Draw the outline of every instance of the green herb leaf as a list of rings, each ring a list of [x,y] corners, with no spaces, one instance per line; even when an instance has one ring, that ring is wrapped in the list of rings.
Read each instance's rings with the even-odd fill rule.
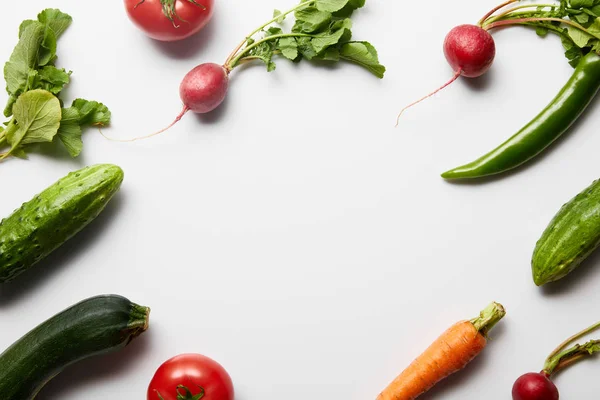
[[[358,64],[370,71],[379,78],[383,78],[386,70],[384,66],[379,63],[378,55],[376,49],[370,43],[362,41],[364,42],[352,42],[342,45],[340,52],[340,57]]]
[[[298,48],[298,44],[295,38],[291,37],[287,37],[279,39],[279,48],[281,51],[282,55],[288,59],[293,61],[297,59],[299,55]]]
[[[50,92],[39,89],[25,92],[18,98],[13,108],[13,113],[15,118],[18,123],[18,128],[14,135],[7,135],[7,141],[11,146],[10,155],[23,145],[44,142],[51,142],[59,129],[61,117],[60,101]]]
[[[77,108],[72,107],[62,109],[62,118],[60,122],[60,126],[58,132],[58,136],[72,157],[77,157],[81,152],[83,147],[82,136],[82,129],[80,125],[80,114]]]

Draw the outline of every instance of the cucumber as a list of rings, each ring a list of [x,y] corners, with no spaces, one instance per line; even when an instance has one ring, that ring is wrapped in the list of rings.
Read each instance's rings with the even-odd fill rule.
[[[574,270],[591,254],[600,246],[600,180],[596,180],[589,186],[575,197],[561,207],[559,211],[554,217],[536,244],[532,258],[532,270],[534,283],[539,286],[562,279]]]
[[[125,175],[119,166],[107,164],[98,164],[70,173],[45,190],[30,201],[24,204],[10,216],[0,222],[0,283],[9,282],[36,264],[71,238],[98,216],[119,189]]]
[[[0,392],[2,400],[27,400],[34,399],[40,390],[53,378],[70,365],[89,357],[118,351],[126,346],[148,328],[150,309],[133,303],[123,297],[115,295],[104,295],[87,299],[54,316],[29,332],[0,355]]]

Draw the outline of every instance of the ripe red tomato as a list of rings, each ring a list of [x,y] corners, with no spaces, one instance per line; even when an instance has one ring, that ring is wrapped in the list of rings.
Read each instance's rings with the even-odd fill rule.
[[[214,0],[125,0],[125,6],[129,17],[135,25],[151,38],[161,41],[177,41],[192,36],[201,30],[210,20],[213,14],[213,6]],[[172,20],[164,13],[171,14]]]
[[[182,354],[168,360],[159,367],[149,385],[147,393],[147,400],[194,400],[198,399],[207,400],[234,400],[234,390],[232,381],[229,375],[219,363],[209,358],[199,354]]]

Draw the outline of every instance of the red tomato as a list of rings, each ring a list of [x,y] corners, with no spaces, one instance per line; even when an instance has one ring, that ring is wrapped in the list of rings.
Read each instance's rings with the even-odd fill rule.
[[[211,19],[213,12],[213,6],[214,0],[195,0],[196,4],[190,0],[171,0],[166,1],[164,7],[160,0],[125,0],[125,6],[129,17],[135,25],[151,38],[162,41],[177,41],[192,36],[201,30]],[[165,14],[164,9],[171,10],[173,20],[170,20]]]
[[[147,400],[179,400],[183,399],[222,400],[234,400],[234,390],[232,381],[229,375],[221,365],[209,358],[199,354],[182,354],[168,360],[159,367],[151,381],[147,393]]]

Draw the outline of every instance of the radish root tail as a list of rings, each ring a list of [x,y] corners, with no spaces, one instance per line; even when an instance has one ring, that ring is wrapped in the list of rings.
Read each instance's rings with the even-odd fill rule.
[[[408,109],[416,105],[433,96],[447,87],[456,81],[461,75],[463,71],[459,69],[450,80],[440,87],[422,98],[414,102],[403,108],[397,117],[396,124],[395,126],[398,127],[400,119],[403,113]]]
[[[134,138],[130,139],[119,139],[111,138],[107,136],[103,133],[101,129],[100,130],[101,135],[106,139],[111,141],[118,142],[133,142],[150,138],[158,135],[165,132],[171,128],[180,121],[183,117],[190,109],[189,107],[185,106],[180,113],[171,124],[164,128],[160,130],[149,135]]]

